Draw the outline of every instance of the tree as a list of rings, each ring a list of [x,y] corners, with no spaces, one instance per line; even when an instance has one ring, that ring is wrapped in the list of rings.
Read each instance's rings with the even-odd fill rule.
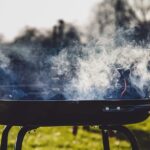
[[[27,44],[25,45],[33,44],[31,45],[35,44],[39,44],[41,41],[43,37],[43,36],[38,29],[31,27],[25,27],[21,33],[14,39],[13,43],[18,44]]]
[[[114,32],[120,28],[127,29],[137,26],[136,27],[134,32],[140,36],[140,39],[145,40],[148,36],[149,31],[150,33],[150,19],[149,15],[150,11],[150,1],[146,0],[132,0],[134,1],[126,0],[104,0],[104,1],[98,4],[96,8],[94,22],[95,20],[95,24],[98,23],[98,31],[100,34],[108,32],[110,32],[111,31],[107,29],[109,28],[113,29]]]

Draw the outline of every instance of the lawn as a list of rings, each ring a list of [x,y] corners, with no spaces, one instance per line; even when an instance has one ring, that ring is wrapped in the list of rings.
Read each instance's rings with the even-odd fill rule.
[[[32,131],[26,135],[23,144],[23,150],[101,150],[103,149],[102,142],[102,138],[99,131],[97,127],[91,127],[90,131],[83,130],[83,127],[79,127],[78,133],[76,136],[72,135],[72,127],[46,127],[44,128],[38,128],[37,130],[33,131]],[[150,118],[145,121],[141,123],[132,125],[129,125],[129,127],[134,133],[137,137],[139,142],[140,148],[143,150],[149,150],[150,146]],[[111,150],[128,150],[130,149],[130,145],[123,135],[117,134],[117,138],[113,136],[110,139]],[[15,141],[16,140],[16,136],[19,130],[19,127],[13,127],[9,135],[9,150],[13,150]],[[0,128],[0,132],[2,132],[4,127],[2,125]]]

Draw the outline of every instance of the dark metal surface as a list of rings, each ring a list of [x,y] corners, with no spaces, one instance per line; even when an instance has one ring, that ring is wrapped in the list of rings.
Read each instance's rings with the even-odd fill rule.
[[[4,101],[0,100],[0,124],[8,125],[31,126],[50,126],[73,125],[86,125],[113,124],[126,124],[139,122],[145,120],[148,116],[148,112],[150,109],[150,100],[104,100],[78,101],[20,101]]]
[[[38,128],[36,127],[22,127],[19,132],[17,138],[16,145],[15,146],[15,150],[21,150],[22,149],[22,145],[24,137],[25,137],[26,133],[32,130]]]
[[[102,129],[102,134],[103,142],[104,150],[110,150],[109,143],[109,137],[108,130],[113,130],[118,131],[122,133],[126,136],[129,141],[131,145],[132,150],[139,150],[138,144],[135,136],[134,135],[127,127],[123,126],[109,126],[105,125],[107,126],[100,126],[100,129]]]
[[[5,129],[2,136],[1,146],[1,150],[7,149],[7,144],[8,134],[11,127],[15,125],[24,126],[20,131],[17,138],[15,150],[21,150],[23,140],[26,133],[31,130],[40,126],[50,126],[73,125],[102,125],[102,130],[104,149],[109,150],[109,145],[108,132],[104,131],[108,129],[115,130],[113,129],[123,132],[127,136],[131,144],[133,150],[138,150],[136,139],[128,129],[121,125],[133,123],[140,122],[144,120],[148,117],[150,108],[150,100],[104,100],[106,101],[101,100],[81,101],[24,101],[0,100],[0,124],[9,125]]]
[[[4,130],[3,131],[1,141],[1,145],[0,150],[7,150],[8,139],[8,135],[10,130],[12,127],[13,126],[6,126]]]
[[[102,129],[102,137],[104,150],[110,150],[109,141],[109,136],[108,129],[104,127],[100,128]]]
[[[110,127],[114,130],[116,130],[123,133],[128,139],[131,145],[132,149],[133,150],[139,150],[139,149],[136,137],[134,135],[129,129],[123,126],[115,126],[117,127],[113,126],[115,127]]]

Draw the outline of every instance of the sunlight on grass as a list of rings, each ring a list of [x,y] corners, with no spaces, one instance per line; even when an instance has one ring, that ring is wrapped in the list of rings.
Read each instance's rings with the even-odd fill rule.
[[[77,136],[73,136],[72,133],[72,127],[42,127],[44,128],[39,128],[26,134],[23,144],[23,150],[50,150],[48,149],[55,150],[92,150],[90,149],[97,150],[102,150],[103,148],[102,142],[102,138],[98,129],[99,128],[95,128],[90,131],[82,130],[84,129],[80,126],[78,132]],[[150,126],[149,121],[150,123],[150,117],[149,119],[141,123],[132,125],[129,125],[129,128],[133,130],[134,134],[137,136],[140,147],[142,147],[142,150],[149,150],[146,148],[150,147],[150,142],[149,144],[150,138]],[[110,139],[110,146],[112,150],[128,150],[130,149],[130,145],[126,139],[125,138],[125,137],[119,135],[117,138],[113,136]],[[16,139],[17,134],[19,130],[19,127],[13,127],[9,135],[9,150],[13,150]],[[0,132],[2,133],[4,127],[2,125],[0,128]]]

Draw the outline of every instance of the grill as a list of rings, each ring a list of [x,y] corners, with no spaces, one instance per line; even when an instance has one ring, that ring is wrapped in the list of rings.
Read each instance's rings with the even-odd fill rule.
[[[43,126],[63,126],[67,125],[72,126],[85,125],[98,125],[102,130],[104,150],[109,150],[109,139],[108,130],[117,130],[125,134],[128,138],[131,144],[133,150],[138,150],[138,145],[134,136],[129,129],[128,129],[122,125],[140,122],[144,120],[149,117],[150,104],[150,100],[146,99],[141,100],[91,100],[87,101],[83,100],[77,101],[70,101],[68,100],[64,101],[60,100],[54,101],[55,100],[46,101],[31,101],[33,100],[24,101],[0,100],[0,124],[7,125],[2,134],[1,150],[7,150],[7,145],[8,133],[12,126],[22,126],[18,134],[16,143],[15,150],[21,150],[23,139],[26,133],[31,130]]]

